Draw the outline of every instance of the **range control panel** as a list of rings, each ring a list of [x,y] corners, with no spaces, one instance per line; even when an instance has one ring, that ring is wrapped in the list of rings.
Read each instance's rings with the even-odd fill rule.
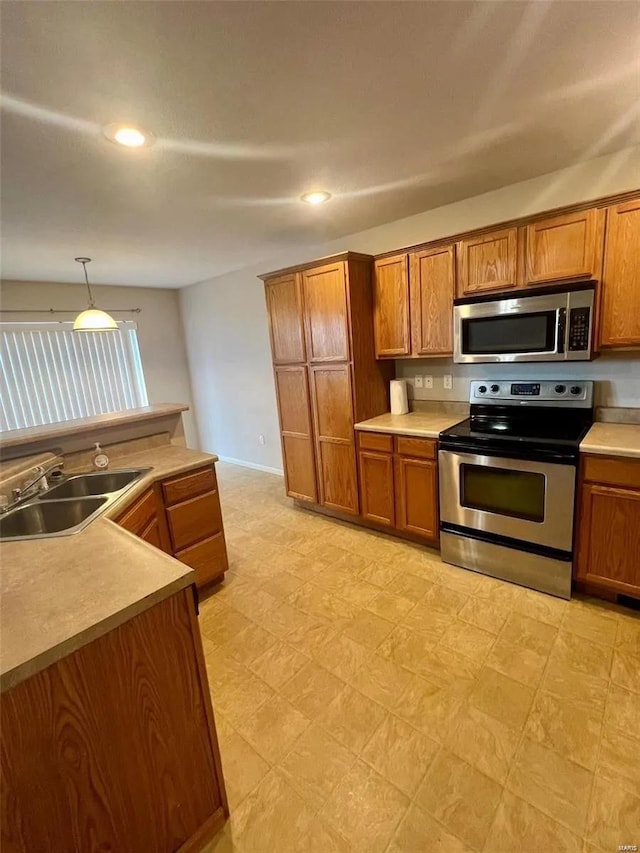
[[[472,381],[470,389],[470,404],[526,405],[558,406],[588,408],[593,405],[593,380],[559,380],[555,379],[542,381],[506,380]]]

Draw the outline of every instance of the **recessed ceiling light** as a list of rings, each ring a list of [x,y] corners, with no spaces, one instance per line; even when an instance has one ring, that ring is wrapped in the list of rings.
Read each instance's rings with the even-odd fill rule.
[[[313,191],[304,194],[301,196],[301,200],[311,205],[318,205],[327,202],[331,197],[331,193],[324,191]]]
[[[132,148],[149,147],[155,140],[154,134],[133,125],[117,124],[111,124],[104,128],[104,134],[106,138],[113,142],[123,146]]]

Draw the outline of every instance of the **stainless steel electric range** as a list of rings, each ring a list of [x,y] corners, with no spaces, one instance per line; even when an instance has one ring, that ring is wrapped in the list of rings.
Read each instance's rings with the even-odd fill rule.
[[[574,509],[579,445],[593,421],[593,382],[569,380],[511,381],[475,381],[471,383],[471,411],[468,419],[440,433],[439,467],[441,556],[444,561],[565,598],[570,598],[573,554]]]

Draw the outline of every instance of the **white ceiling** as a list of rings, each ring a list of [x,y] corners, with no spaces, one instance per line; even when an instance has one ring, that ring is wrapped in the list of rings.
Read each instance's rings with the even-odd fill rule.
[[[93,282],[169,287],[182,286],[263,260],[292,247],[328,240],[639,143],[639,9],[636,2],[138,2],[24,2],[2,2],[2,84],[5,96],[2,118],[2,272],[5,279],[81,280],[74,255],[93,256],[90,272]],[[159,140],[153,148],[138,151],[117,147],[101,137],[100,126],[119,120],[136,122],[153,131]],[[302,191],[326,187],[335,197],[324,207],[310,208],[297,200]]]

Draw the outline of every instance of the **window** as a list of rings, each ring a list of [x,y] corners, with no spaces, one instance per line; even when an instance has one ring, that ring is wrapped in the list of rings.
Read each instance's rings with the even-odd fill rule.
[[[72,331],[72,323],[44,322],[40,323],[0,323],[0,378],[2,385],[0,396],[0,431],[31,427],[148,405],[148,401],[137,338],[136,324],[130,322],[120,323],[118,331],[77,333]]]

